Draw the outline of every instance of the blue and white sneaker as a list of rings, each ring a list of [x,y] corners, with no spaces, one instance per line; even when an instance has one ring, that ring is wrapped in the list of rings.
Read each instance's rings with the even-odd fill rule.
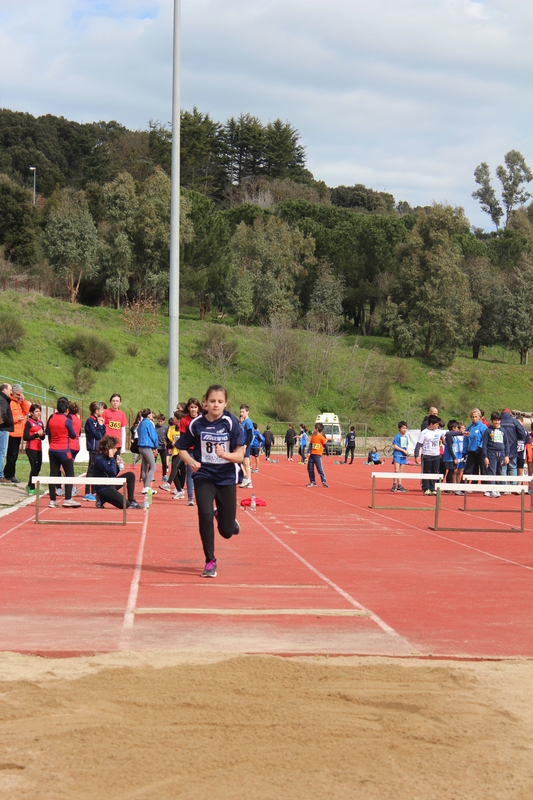
[[[83,499],[84,501],[95,502],[96,500],[96,496],[91,493],[83,495]]]
[[[214,578],[217,576],[216,561],[217,560],[213,560],[206,563],[205,567],[200,577],[209,578]]]

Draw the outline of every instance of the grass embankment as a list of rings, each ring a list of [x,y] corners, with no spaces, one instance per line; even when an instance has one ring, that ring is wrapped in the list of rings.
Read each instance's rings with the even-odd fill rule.
[[[477,362],[466,349],[450,366],[441,368],[417,358],[399,359],[395,357],[391,340],[380,337],[358,337],[348,332],[339,341],[330,361],[329,389],[324,381],[318,395],[310,370],[305,371],[307,335],[303,330],[297,337],[302,351],[301,366],[294,367],[288,382],[297,399],[297,412],[291,421],[312,423],[318,412],[328,410],[338,413],[341,419],[369,423],[369,433],[393,435],[399,419],[406,419],[411,426],[417,426],[430,404],[437,405],[446,419],[453,416],[466,419],[470,408],[479,404],[488,414],[494,408],[533,409],[532,387],[533,367],[520,366],[518,354],[488,347]],[[33,294],[0,293],[0,313],[14,310],[26,329],[26,338],[19,352],[0,351],[0,375],[66,393],[77,395],[73,374],[74,358],[64,353],[61,343],[75,331],[94,331],[111,343],[115,351],[115,361],[104,370],[97,372],[94,387],[83,396],[85,412],[92,399],[107,399],[117,390],[123,397],[123,408],[127,414],[145,406],[166,412],[168,371],[165,360],[168,350],[168,318],[161,313],[161,325],[154,333],[137,337],[125,330],[118,311],[110,308],[78,306]],[[262,425],[274,419],[273,387],[265,377],[264,360],[264,330],[235,326],[230,329],[238,344],[237,360],[226,381],[233,412],[244,401],[250,405],[252,418]],[[205,334],[205,323],[200,322],[197,309],[184,309],[180,322],[180,398],[203,394],[209,383],[221,378],[198,359],[199,341]],[[138,351],[134,357],[128,353],[132,345],[137,345]]]

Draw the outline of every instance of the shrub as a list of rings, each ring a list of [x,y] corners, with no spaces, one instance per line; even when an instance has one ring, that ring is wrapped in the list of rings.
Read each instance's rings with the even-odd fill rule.
[[[142,334],[152,334],[161,324],[157,311],[157,304],[152,300],[144,300],[140,299],[127,304],[120,316],[127,330],[128,330],[138,337]]]
[[[475,392],[482,393],[485,387],[485,376],[478,370],[471,373],[467,384],[468,388]]]
[[[73,368],[73,374],[76,391],[84,395],[92,389],[96,381],[96,375],[91,368],[84,366],[83,362],[77,361]]]
[[[169,362],[169,358],[168,354],[165,354],[157,359],[157,363],[162,367],[168,367]]]
[[[231,334],[227,326],[221,325],[210,325],[202,337],[197,340],[197,359],[211,370],[213,379],[225,384],[229,373],[236,366],[238,351],[238,342]]]
[[[25,330],[23,324],[16,315],[11,312],[2,312],[0,315],[0,351],[13,350],[16,352],[20,351],[25,337]]]
[[[373,381],[366,383],[358,398],[358,403],[360,407],[370,412],[383,412],[388,413],[393,411],[394,405],[394,398],[392,384],[392,378],[388,372],[384,371],[380,374],[376,375]]]
[[[132,343],[128,346],[127,350],[128,354],[132,357],[136,357],[138,355],[139,349],[138,345],[136,343]]]
[[[110,344],[95,333],[87,332],[81,332],[74,335],[63,343],[63,349],[66,354],[74,356],[84,365],[92,369],[99,370],[103,369],[111,363],[115,357],[115,353],[113,348]]]
[[[296,392],[291,388],[287,386],[280,386],[275,389],[272,396],[272,414],[277,420],[284,421],[292,421],[297,419],[299,415],[298,397]]]
[[[408,385],[410,380],[411,375],[410,366],[407,360],[398,358],[395,358],[391,363],[391,373],[394,381],[399,385],[403,387]]]
[[[433,391],[421,400],[421,407],[427,410],[431,407],[439,408],[439,412],[444,409],[444,406],[442,397],[439,392]]]

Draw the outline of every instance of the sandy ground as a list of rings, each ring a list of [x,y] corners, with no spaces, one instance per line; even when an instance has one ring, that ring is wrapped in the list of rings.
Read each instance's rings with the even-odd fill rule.
[[[23,800],[29,798],[128,800],[132,798],[247,798],[389,798],[399,800],[497,799],[533,797],[533,662],[519,660],[481,663],[345,657],[283,658],[268,656],[203,656],[174,653],[122,653],[74,659],[49,659],[0,653],[0,798]]]

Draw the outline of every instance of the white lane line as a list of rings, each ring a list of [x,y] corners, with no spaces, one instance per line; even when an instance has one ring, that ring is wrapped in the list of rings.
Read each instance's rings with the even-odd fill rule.
[[[403,639],[396,631],[373,612],[362,605],[335,583],[317,569],[281,539],[268,529],[258,518],[254,516],[254,521],[260,526],[276,541],[316,575],[338,593],[351,605],[355,608],[366,613],[382,630],[391,635]]]
[[[8,531],[0,535],[0,539],[4,538],[6,536],[12,532],[16,530],[25,524],[35,518],[33,514],[31,516],[22,522],[8,530]]]
[[[265,609],[249,608],[203,608],[183,607],[179,608],[173,607],[155,607],[151,608],[138,608],[134,610],[135,615],[174,615],[237,616],[296,616],[361,617],[370,617],[369,612],[357,609],[301,608],[294,609],[286,608]]]
[[[122,629],[123,632],[132,629],[134,625],[134,611],[137,599],[139,589],[143,558],[144,547],[146,538],[149,513],[149,511],[144,512],[145,517],[143,524],[135,568],[132,578]]]
[[[365,513],[369,513],[387,520],[397,525],[401,525],[417,531],[422,534],[429,535],[451,543],[494,559],[520,567],[533,572],[533,566],[526,565],[481,549],[452,538],[427,529],[416,526],[402,520],[400,521],[366,506],[362,506],[328,495],[329,499],[359,510]],[[305,489],[303,487],[273,478],[288,486]],[[510,531],[504,529],[500,532],[505,534],[510,533]],[[531,531],[526,529],[526,533]]]

